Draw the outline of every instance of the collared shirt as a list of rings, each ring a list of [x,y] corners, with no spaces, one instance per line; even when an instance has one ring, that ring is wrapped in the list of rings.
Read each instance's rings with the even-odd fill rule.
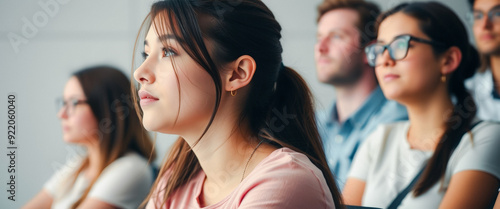
[[[489,69],[484,72],[479,72],[465,82],[467,88],[470,92],[473,97],[478,109],[477,110],[477,115],[480,119],[485,120],[500,121],[500,98],[499,93],[495,90],[494,86],[494,82],[492,73],[490,69]]]
[[[322,139],[328,164],[331,170],[335,176],[340,190],[344,186],[351,163],[359,146],[376,127],[382,124],[408,119],[406,108],[394,101],[387,100],[378,86],[371,94],[360,108],[346,120],[342,123],[338,122],[337,108],[335,102],[329,112],[319,112],[317,115],[318,128]]]

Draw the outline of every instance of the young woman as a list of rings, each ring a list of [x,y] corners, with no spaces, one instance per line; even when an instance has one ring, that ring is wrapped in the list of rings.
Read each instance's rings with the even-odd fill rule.
[[[144,126],[149,130],[181,136],[171,149],[149,196],[147,208],[341,208],[341,200],[333,177],[328,168],[315,124],[313,106],[309,89],[302,78],[293,70],[282,65],[281,28],[270,10],[259,0],[222,1],[202,0],[189,1],[181,0],[168,0],[155,3],[143,26],[147,31],[145,39],[137,42],[144,43],[144,62],[133,74],[140,87],[139,94]]]
[[[148,162],[154,159],[153,145],[135,112],[132,98],[130,94],[130,81],[123,73],[113,67],[99,66],[76,72],[67,82],[64,91],[58,116],[61,120],[64,140],[67,143],[80,145],[86,148],[87,155],[75,161],[70,161],[47,182],[42,191],[23,207],[27,208],[72,208],[93,209],[132,208],[136,209],[147,195],[152,185],[154,178],[152,169]]]
[[[464,87],[464,80],[472,75],[479,63],[477,53],[470,45],[466,29],[459,19],[451,10],[437,2],[400,4],[379,17],[377,42],[366,49],[368,61],[374,66],[378,80],[386,97],[395,100],[408,108],[409,121],[382,126],[370,136],[360,149],[354,160],[343,194],[348,204],[387,208],[393,201],[417,175],[423,169],[422,173],[409,193],[404,198],[398,208],[485,208],[491,205],[497,194],[500,176],[500,151],[500,124],[490,122],[480,122],[475,118],[476,106]]]

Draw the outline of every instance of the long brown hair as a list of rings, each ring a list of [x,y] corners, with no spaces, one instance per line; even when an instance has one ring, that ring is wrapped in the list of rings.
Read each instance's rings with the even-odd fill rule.
[[[452,10],[438,2],[417,2],[413,3],[404,3],[397,6],[383,14],[379,17],[378,26],[386,18],[399,12],[410,16],[418,20],[421,31],[434,41],[444,43],[445,47],[441,47],[433,46],[433,50],[436,56],[440,55],[451,47],[455,46],[459,48],[462,53],[462,59],[460,64],[456,70],[452,72],[447,85],[448,93],[456,97],[456,103],[452,112],[447,121],[447,128],[440,140],[422,175],[414,188],[414,195],[417,196],[421,195],[427,191],[445,175],[447,164],[455,148],[460,142],[463,135],[468,131],[472,121],[476,114],[476,105],[464,85],[464,80],[472,76],[479,65],[479,56],[477,51],[470,45],[467,31],[464,25],[458,17]]]
[[[215,84],[216,100],[210,122],[206,126],[205,132],[199,137],[198,142],[209,128],[217,112],[221,98],[222,86],[219,71],[223,65],[244,55],[249,55],[254,59],[258,66],[251,82],[247,98],[239,119],[240,123],[249,124],[251,138],[263,139],[267,142],[277,147],[286,147],[304,154],[321,170],[331,192],[336,208],[342,208],[342,200],[333,176],[328,167],[320,138],[316,126],[311,93],[305,82],[297,72],[282,64],[281,27],[268,7],[261,0],[243,0],[239,1],[223,0],[219,1],[207,0],[167,0],[154,3],[142,26],[143,30],[155,25],[158,34],[162,34],[168,31],[183,39],[180,44],[190,57],[208,72]],[[172,147],[160,170],[159,177],[147,199],[154,197],[164,205],[175,190],[190,181],[201,169],[200,165],[190,146],[180,137]],[[169,177],[166,181],[165,187],[159,188],[159,183],[168,169]],[[210,53],[203,40],[208,41],[215,46]],[[294,117],[276,120],[282,112]],[[136,50],[143,43],[139,39],[140,33],[136,42]],[[164,197],[159,197],[159,190],[165,191]],[[162,45],[168,46],[165,40]]]
[[[133,100],[130,91],[130,81],[122,72],[115,68],[107,66],[97,66],[80,70],[72,75],[78,79],[88,103],[93,113],[99,124],[105,123],[110,126],[99,125],[99,128],[95,132],[99,139],[100,165],[99,172],[97,176],[93,178],[81,197],[73,204],[71,208],[77,208],[86,198],[93,185],[106,167],[129,151],[135,152],[152,162],[156,156],[153,144],[147,132],[141,124],[138,116],[134,112]],[[80,173],[89,166],[89,159],[87,155],[71,178],[74,183]]]

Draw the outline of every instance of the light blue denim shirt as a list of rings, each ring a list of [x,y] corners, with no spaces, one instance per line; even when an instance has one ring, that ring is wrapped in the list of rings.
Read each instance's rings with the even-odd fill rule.
[[[318,112],[317,117],[318,128],[322,139],[328,164],[336,178],[339,188],[343,189],[351,163],[358,148],[371,132],[375,130],[378,125],[408,119],[406,108],[394,101],[387,100],[378,86],[371,94],[362,106],[344,122],[342,124],[338,122],[336,103],[334,103],[330,111]]]

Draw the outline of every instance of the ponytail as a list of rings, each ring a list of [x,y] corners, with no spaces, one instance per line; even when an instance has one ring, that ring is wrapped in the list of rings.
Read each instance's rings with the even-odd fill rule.
[[[444,134],[441,138],[420,179],[417,183],[414,192],[415,197],[421,195],[430,189],[435,183],[444,178],[449,160],[455,149],[461,141],[463,135],[470,131],[470,127],[476,115],[477,107],[471,95],[466,89],[464,83],[465,79],[471,77],[479,66],[479,55],[476,49],[469,44],[467,45],[466,50],[462,50],[463,55],[463,59],[458,68],[451,75],[448,84],[448,90],[456,99],[456,103],[446,124],[446,130]]]
[[[320,169],[327,183],[334,200],[336,208],[343,208],[343,203],[342,198],[333,176],[328,166],[325,155],[316,124],[313,100],[312,95],[304,79],[294,70],[288,67],[282,65],[277,79],[275,92],[269,108],[270,112],[265,120],[265,126],[260,132],[259,138],[263,138],[281,146],[286,147],[298,152],[302,153],[308,157],[314,165]]]

